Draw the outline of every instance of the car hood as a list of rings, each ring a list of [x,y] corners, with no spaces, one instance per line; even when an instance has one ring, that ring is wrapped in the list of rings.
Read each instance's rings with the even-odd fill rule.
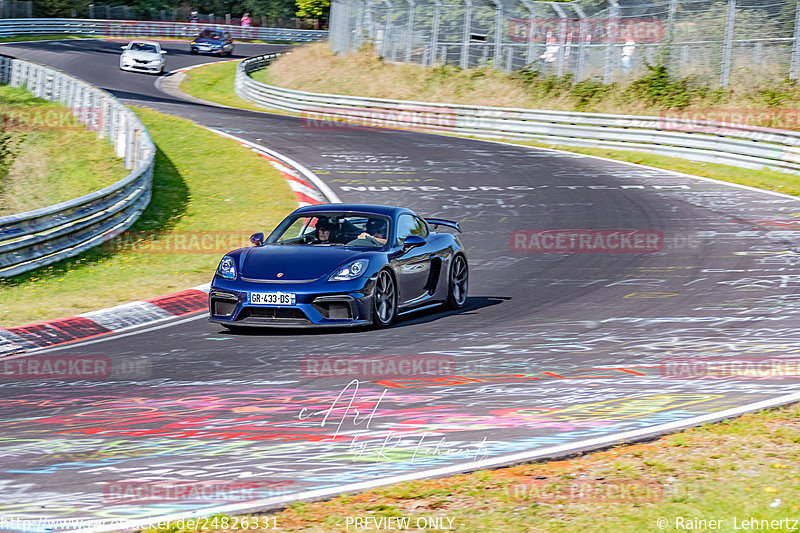
[[[210,44],[208,45],[217,44],[222,44],[226,41],[224,40],[205,38],[198,38],[193,40],[197,44]]]
[[[368,255],[360,251],[340,246],[310,245],[267,245],[260,247],[246,248],[240,260],[241,276],[245,278],[264,280],[287,281],[307,281],[329,276],[338,267],[342,266],[348,262]]]
[[[123,54],[126,58],[144,60],[153,61],[161,58],[161,54],[148,52],[136,51],[125,51]]]

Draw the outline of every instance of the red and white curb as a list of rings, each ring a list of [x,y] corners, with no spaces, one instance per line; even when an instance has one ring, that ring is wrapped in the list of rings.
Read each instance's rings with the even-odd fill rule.
[[[71,343],[120,332],[207,310],[210,284],[205,284],[161,297],[128,303],[105,309],[53,320],[8,328],[0,329],[0,356]],[[339,198],[322,180],[301,164],[275,151],[220,131],[208,128],[213,132],[237,142],[253,150],[265,159],[283,175],[294,192],[300,206],[340,202]]]

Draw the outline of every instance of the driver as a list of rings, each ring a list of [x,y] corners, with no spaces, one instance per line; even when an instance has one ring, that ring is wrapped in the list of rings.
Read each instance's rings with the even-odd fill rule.
[[[365,239],[369,240],[371,239],[377,241],[380,245],[385,245],[387,241],[387,222],[381,219],[369,219],[366,226],[366,232],[362,232],[358,237],[358,239]]]
[[[333,226],[328,220],[322,219],[316,224],[315,231],[315,240],[314,244],[328,244],[332,243],[331,238]]]

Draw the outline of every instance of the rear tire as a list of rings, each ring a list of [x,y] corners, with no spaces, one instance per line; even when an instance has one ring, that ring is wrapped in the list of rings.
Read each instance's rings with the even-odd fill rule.
[[[373,298],[373,325],[377,328],[384,328],[389,326],[393,321],[396,316],[397,308],[397,294],[396,285],[393,277],[389,271],[385,269],[379,272],[376,282]]]
[[[465,256],[461,254],[456,254],[451,262],[448,279],[448,295],[446,305],[447,309],[460,309],[464,307],[467,299],[469,275],[467,262]]]

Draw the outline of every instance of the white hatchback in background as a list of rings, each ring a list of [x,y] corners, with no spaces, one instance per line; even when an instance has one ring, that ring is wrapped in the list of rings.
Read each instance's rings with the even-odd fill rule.
[[[162,50],[159,43],[148,41],[132,41],[127,45],[122,47],[123,52],[120,58],[120,67],[122,70],[148,72],[159,74],[163,72],[165,65],[165,60],[164,56],[167,52]]]

